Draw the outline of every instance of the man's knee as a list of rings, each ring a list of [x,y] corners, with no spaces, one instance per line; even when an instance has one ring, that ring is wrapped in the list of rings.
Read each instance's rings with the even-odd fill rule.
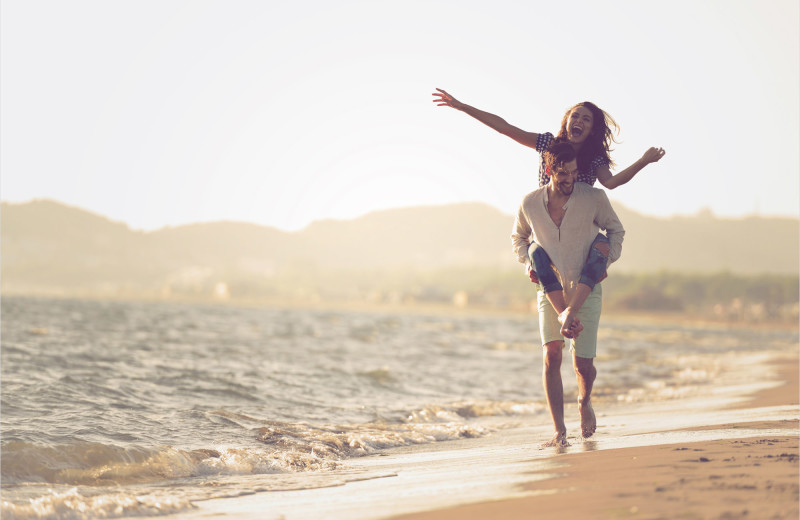
[[[596,369],[593,363],[593,358],[582,358],[575,355],[574,362],[574,368],[575,372],[581,376],[586,379],[593,379],[596,375]]]
[[[554,341],[544,345],[544,366],[546,370],[553,370],[560,369],[563,355],[564,341]]]

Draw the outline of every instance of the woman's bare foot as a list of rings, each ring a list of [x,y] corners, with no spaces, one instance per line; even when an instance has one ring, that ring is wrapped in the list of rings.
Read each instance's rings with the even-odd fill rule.
[[[571,446],[567,440],[566,432],[556,432],[553,438],[549,441],[541,445],[541,448],[558,447],[564,447]]]
[[[570,326],[569,329],[573,336],[573,338],[577,338],[584,328],[584,327],[580,321],[576,317],[575,319]]]
[[[596,432],[596,417],[590,401],[589,401],[579,403],[579,409],[582,434],[583,438],[589,438]]]
[[[575,315],[570,313],[570,309],[569,308],[560,314],[558,319],[562,326],[560,332],[563,336],[569,339],[577,338],[584,327],[580,322]]]

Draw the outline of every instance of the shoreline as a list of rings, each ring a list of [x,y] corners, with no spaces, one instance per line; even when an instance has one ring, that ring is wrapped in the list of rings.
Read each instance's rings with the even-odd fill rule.
[[[616,518],[654,519],[697,518],[709,519],[798,518],[799,431],[798,356],[793,352],[762,360],[753,366],[762,377],[698,397],[630,405],[625,403],[607,406],[598,416],[599,432],[589,440],[570,438],[572,446],[562,450],[538,448],[550,436],[551,425],[541,416],[520,419],[515,426],[500,429],[488,436],[388,449],[380,454],[348,460],[340,484],[196,501],[193,509],[166,517],[175,520],[198,520],[221,516],[233,520],[364,520],[537,519],[585,518],[602,520]]]
[[[729,440],[718,440],[617,449],[563,455],[559,460],[563,466],[553,478],[531,482],[523,487],[535,496],[462,505],[442,510],[392,517],[396,520],[432,520],[501,518],[510,520],[531,518],[534,510],[536,519],[675,518],[750,518],[793,519],[798,518],[798,439],[794,436],[770,436],[765,438],[753,437]]]
[[[674,431],[690,432],[746,429],[756,435],[742,437],[605,449],[580,453],[554,454],[551,460],[559,462],[558,474],[526,483],[522,488],[532,496],[461,504],[457,506],[388,517],[392,520],[473,520],[492,518],[508,520],[535,518],[545,520],[571,518],[594,519],[630,518],[645,519],[692,518],[743,519],[747,518],[796,519],[800,514],[800,457],[798,407],[800,401],[798,357],[773,359],[769,364],[776,367],[781,384],[757,391],[739,401],[725,406],[729,410],[754,410],[780,406],[794,408],[794,419],[745,421],[711,426],[687,426]],[[788,431],[793,434],[775,434]]]
[[[748,396],[747,395],[746,400],[731,406],[737,408],[745,408],[775,406],[784,405],[797,405],[800,401],[800,377],[797,372],[800,372],[800,358],[792,357],[773,359],[769,364],[773,366],[777,371],[777,379],[783,382],[779,385],[772,388],[760,390]]]

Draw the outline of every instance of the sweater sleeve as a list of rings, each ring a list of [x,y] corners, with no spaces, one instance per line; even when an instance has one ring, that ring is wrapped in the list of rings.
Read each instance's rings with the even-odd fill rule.
[[[528,252],[528,248],[531,243],[532,229],[526,216],[524,210],[524,203],[521,204],[514,222],[514,227],[512,231],[511,239],[514,252],[519,262],[525,264],[529,263]]]
[[[595,224],[602,229],[605,230],[610,243],[610,251],[608,261],[609,265],[620,258],[625,231],[604,190],[598,190],[600,198],[597,213],[595,219]]]

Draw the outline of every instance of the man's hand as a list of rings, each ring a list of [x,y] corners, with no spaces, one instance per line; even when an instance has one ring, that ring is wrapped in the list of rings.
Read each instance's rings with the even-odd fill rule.
[[[577,338],[584,327],[580,322],[571,308],[568,308],[559,315],[558,319],[562,326],[561,331],[560,331],[563,336],[569,339],[573,339]]]
[[[592,246],[598,250],[601,254],[607,258],[610,253],[610,243],[599,241]],[[606,270],[601,277],[597,281],[597,283],[602,282],[608,275]]]
[[[599,241],[592,246],[599,251],[604,257],[608,257],[610,253],[610,244],[607,242],[603,241]]]
[[[529,268],[528,271],[528,275],[532,283],[534,283],[539,284],[539,280],[537,275],[533,268]]]

